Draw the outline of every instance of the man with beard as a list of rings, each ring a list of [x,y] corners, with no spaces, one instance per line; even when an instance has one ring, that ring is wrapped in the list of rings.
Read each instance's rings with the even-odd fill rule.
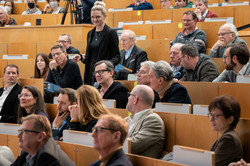
[[[58,102],[57,107],[57,114],[52,124],[52,130],[53,136],[55,140],[62,140],[63,132],[63,130],[71,128],[70,127],[70,119],[71,121],[70,113],[68,109],[69,106],[77,103],[77,99],[75,95],[75,90],[74,90],[70,88],[63,88],[65,89],[61,89],[57,99]]]
[[[244,44],[239,43],[235,43],[235,44],[228,45],[225,52],[223,61],[224,61],[226,68],[213,82],[236,82],[236,78],[237,76],[250,75],[250,65],[248,61],[249,61],[249,51],[246,45]]]
[[[53,59],[50,63],[49,66],[50,69],[46,81],[56,84],[62,88],[71,88],[76,90],[76,89],[82,85],[82,80],[79,68],[77,63],[73,62],[73,61],[68,59],[66,49],[61,45],[55,45],[55,46],[51,48],[51,52]]]

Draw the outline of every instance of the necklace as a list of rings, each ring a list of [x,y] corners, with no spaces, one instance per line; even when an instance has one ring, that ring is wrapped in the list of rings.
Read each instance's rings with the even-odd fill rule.
[[[102,31],[96,31],[95,34],[95,40],[97,41],[99,36],[101,32]]]

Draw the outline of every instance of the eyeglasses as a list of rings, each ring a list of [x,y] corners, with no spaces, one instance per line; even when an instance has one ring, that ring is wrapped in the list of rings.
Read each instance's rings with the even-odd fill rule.
[[[60,40],[56,42],[61,43],[66,43],[70,41],[62,41]]]
[[[208,113],[208,117],[212,119],[216,119],[220,116],[225,116],[222,114],[214,114]]]
[[[101,75],[106,71],[111,71],[109,70],[101,70],[93,72],[94,77],[97,73],[100,75]]]
[[[225,56],[222,58],[227,59],[225,58],[229,57],[229,54],[228,56]]]
[[[223,36],[227,34],[234,33],[232,32],[225,32],[217,34],[219,36]]]
[[[40,133],[40,131],[31,130],[23,129],[18,129],[18,134],[21,134],[29,132],[34,133]]]
[[[22,97],[26,98],[31,96],[30,95],[26,93],[22,94],[20,94],[18,95],[18,99],[22,98]]]
[[[98,134],[102,133],[102,130],[108,130],[112,131],[116,131],[118,130],[108,128],[100,127],[94,127],[93,129],[92,127],[92,132],[96,132]]]
[[[136,74],[138,75],[141,74],[146,74],[148,73],[142,70],[138,70]]]
[[[129,92],[128,91],[127,96],[130,97],[130,95],[135,97],[137,95],[132,94]]]
[[[181,20],[184,22],[189,22],[194,20],[185,19]]]

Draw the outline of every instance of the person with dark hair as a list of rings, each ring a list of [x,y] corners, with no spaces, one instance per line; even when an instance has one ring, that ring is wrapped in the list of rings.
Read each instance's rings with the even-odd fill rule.
[[[126,108],[132,115],[125,118],[129,125],[128,136],[131,141],[131,153],[148,157],[156,158],[160,158],[162,155],[164,145],[165,135],[165,127],[163,121],[159,115],[153,111],[152,106],[154,99],[154,94],[153,89],[146,85],[136,85],[133,89],[128,95],[128,102]]]
[[[135,2],[126,7],[129,8],[133,8],[133,10],[152,10],[153,8],[152,4],[148,2],[145,1],[147,0],[135,0]]]
[[[22,15],[39,14],[43,14],[42,13],[38,7],[37,6],[37,0],[27,0],[27,3],[29,8],[22,13]]]
[[[158,93],[155,97],[153,107],[155,107],[155,103],[157,102],[174,103],[179,103],[192,104],[191,101],[190,97],[186,88],[177,82],[173,81],[173,71],[170,65],[166,62],[162,60],[157,62],[156,62],[152,67],[149,73],[150,83],[150,87]]]
[[[199,54],[197,49],[194,45],[190,44],[185,44],[187,45],[183,45],[180,50],[181,52],[180,57],[181,61],[181,65],[183,66],[186,71],[186,72],[182,78],[179,80],[184,81],[195,81],[212,82],[220,73],[216,65],[207,55],[203,54]]]
[[[94,149],[99,152],[100,156],[100,160],[97,161],[89,165],[92,166],[99,166],[103,165],[112,166],[132,166],[132,164],[124,152],[122,148],[123,145],[127,136],[128,130],[128,125],[126,121],[121,117],[118,115],[113,114],[110,114],[106,115],[101,115],[100,118],[95,126],[92,131],[92,135],[94,142]]]
[[[245,44],[237,43],[233,43],[235,44],[228,45],[225,52],[223,60],[226,66],[226,69],[212,82],[237,82],[237,77],[240,77],[246,75],[250,75],[250,70],[249,55],[250,57],[249,51],[246,45]]]
[[[21,92],[18,96],[20,103],[18,109],[18,121],[16,122],[20,123],[20,120],[21,118],[31,114],[37,114],[45,116],[48,118],[47,112],[46,112],[45,108],[44,101],[40,92],[36,87],[32,86],[24,86]]]
[[[198,20],[197,15],[192,11],[190,10],[183,13],[183,25],[184,29],[183,31],[178,33],[173,42],[171,42],[171,46],[172,45],[176,43],[191,44],[192,44],[196,46],[198,50],[199,53],[206,53],[206,46],[207,40],[206,33],[200,29],[196,26]]]
[[[87,132],[91,132],[93,127],[95,126],[101,114],[108,114],[110,113],[108,109],[105,106],[102,99],[97,90],[97,89],[92,86],[88,85],[83,85],[77,89],[76,94],[75,94],[77,98],[78,104],[76,104],[69,106],[70,116],[71,116],[70,125],[70,129],[73,130],[83,131]]]
[[[115,78],[118,80],[127,80],[128,74],[134,74],[139,70],[141,62],[148,60],[147,53],[143,50],[135,45],[136,41],[136,37],[135,33],[131,30],[123,30],[123,31],[120,38],[121,38],[121,44],[123,49],[120,52],[121,59],[119,63],[120,64],[124,66],[124,67],[129,69],[132,71],[125,70],[127,69],[121,70],[120,70],[117,77]]]
[[[0,7],[0,27],[2,27],[6,25],[16,25],[15,19],[14,19],[10,17],[9,18],[8,12],[5,7],[1,6]]]
[[[211,11],[208,10],[208,0],[195,0],[195,2],[196,10],[194,11],[197,16],[197,17],[199,21],[200,22],[204,22],[205,18],[214,18],[219,17],[216,14]]]
[[[175,6],[173,7],[174,9],[185,8],[192,8],[193,2],[192,1],[184,0],[175,0]]]
[[[50,63],[49,59],[47,55],[43,53],[38,53],[36,57],[35,65],[35,69],[34,78],[44,78],[42,79],[46,80],[48,74],[49,68],[49,63]]]
[[[92,22],[95,26],[95,28],[89,31],[87,37],[87,43],[86,56],[77,55],[73,57],[73,61],[77,61],[81,60],[85,64],[84,83],[90,85],[94,85],[95,81],[95,77],[93,76],[94,68],[95,63],[101,60],[110,60],[115,67],[119,62],[120,61],[119,44],[119,40],[116,31],[109,27],[105,22],[107,16],[105,7],[105,3],[97,0],[91,10],[91,18]]]
[[[19,71],[18,66],[17,66],[13,64],[8,64],[10,65],[5,66],[4,71],[4,80],[5,86],[1,88],[0,89],[0,122],[11,123],[17,123],[17,112],[19,103],[18,94],[20,94],[22,90],[22,88],[18,83],[17,81],[19,77]]]
[[[46,80],[47,81],[51,83],[56,84],[62,88],[71,88],[76,90],[76,89],[82,85],[82,79],[78,65],[78,64],[69,59],[68,60],[66,49],[61,45],[55,45],[55,46],[51,48],[51,51],[53,59],[49,64],[50,69]]]
[[[49,3],[47,4],[46,4],[42,12],[44,14],[53,14],[64,13],[65,11],[66,10],[62,7],[59,7],[60,1],[61,0],[45,0]],[[50,10],[47,12],[48,9],[52,9]]]
[[[222,58],[224,55],[227,45],[237,43],[241,43],[246,45],[247,46],[246,42],[237,35],[239,35],[237,31],[237,29],[234,24],[230,23],[224,23],[220,28],[218,34],[218,40],[212,47],[209,56],[212,58]]]
[[[104,100],[105,99],[115,99],[116,101],[116,107],[119,108],[125,108],[128,100],[127,97],[127,95],[128,89],[119,82],[114,82],[114,77],[115,72],[113,64],[109,61],[105,60],[104,60],[97,62],[95,65],[95,72],[93,73],[97,81],[97,82],[100,86],[100,93]]]
[[[22,118],[21,121],[20,129],[18,129],[18,135],[17,135],[19,142],[19,146],[22,150],[20,154],[14,163],[9,166],[12,166],[39,166],[37,165],[44,166],[75,166],[75,163],[71,161],[71,160],[67,155],[56,142],[52,137],[52,133],[50,123],[46,117],[39,115],[33,114]]]
[[[241,110],[239,102],[232,97],[231,96],[223,95],[224,96],[219,96],[214,99],[213,100],[209,105],[209,112],[208,114],[213,130],[218,132],[218,134],[219,138],[215,141],[210,150],[215,152],[215,166],[228,166],[229,163],[234,162],[235,162],[241,159],[243,155],[243,150],[241,142],[239,137],[235,129],[239,121],[240,117]]]
[[[8,15],[13,14],[14,14],[14,1],[12,0],[5,0],[4,5],[4,6],[6,9],[8,13]]]
[[[57,98],[57,103],[58,101],[57,108],[57,114],[52,124],[52,128],[53,138],[56,140],[62,140],[63,134],[63,130],[71,128],[70,127],[70,122],[71,118],[70,116],[69,107],[70,105],[74,105],[77,103],[77,99],[75,95],[75,90],[74,90],[70,88],[64,88],[62,89],[61,89],[59,94]]]

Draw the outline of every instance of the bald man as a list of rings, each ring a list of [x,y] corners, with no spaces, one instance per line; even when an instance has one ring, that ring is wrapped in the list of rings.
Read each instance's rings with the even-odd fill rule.
[[[154,158],[160,158],[162,154],[164,144],[165,134],[165,127],[163,122],[159,115],[153,112],[152,106],[154,99],[154,94],[153,89],[146,85],[137,85],[133,89],[129,95],[127,106],[126,108],[133,114],[125,119],[129,125],[129,129],[128,136],[131,140],[131,152],[134,154],[141,155]]]

